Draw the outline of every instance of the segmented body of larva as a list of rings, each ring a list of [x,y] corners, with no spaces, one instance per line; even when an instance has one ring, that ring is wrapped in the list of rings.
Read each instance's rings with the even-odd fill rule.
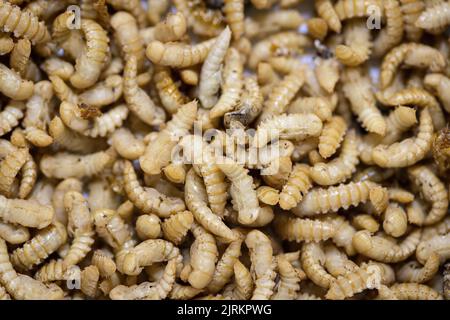
[[[291,102],[287,109],[287,114],[296,113],[303,113],[301,114],[309,113],[313,113],[323,121],[327,121],[330,120],[334,108],[330,100],[326,97],[300,97]]]
[[[25,242],[29,240],[30,234],[27,228],[20,226],[12,224],[1,222],[0,223],[0,237],[10,244],[20,244]]]
[[[22,79],[18,73],[3,64],[0,63],[0,92],[1,92],[8,97],[15,100],[25,100],[29,98],[33,93],[34,84],[30,81]]]
[[[442,74],[426,74],[424,81],[424,86],[428,89],[435,93],[435,94],[440,100],[443,108],[448,112],[450,112],[450,79]]]
[[[80,101],[92,107],[102,108],[103,107],[111,104],[119,100],[122,95],[123,89],[123,80],[121,76],[117,75],[109,75],[104,81],[99,82],[89,89],[80,94],[79,97]]]
[[[40,229],[44,228],[50,224],[54,214],[53,207],[41,205],[33,201],[18,199],[8,199],[0,194],[0,217],[5,222],[21,225],[25,227],[31,227]]]
[[[397,298],[401,300],[441,300],[443,299],[442,295],[430,287],[422,284],[412,283],[404,283],[400,284],[395,284],[389,288],[395,296]]]
[[[395,203],[390,203],[384,212],[383,229],[388,235],[398,238],[405,234],[407,229],[408,223],[407,215],[405,211],[402,207]]]
[[[327,36],[328,32],[328,26],[327,21],[321,18],[311,18],[307,20],[308,32],[314,39],[322,40],[321,41]]]
[[[129,113],[128,108],[126,104],[120,104],[113,107],[105,113],[95,118],[92,124],[84,133],[86,135],[93,138],[100,137],[104,137],[115,131],[119,127],[123,124]]]
[[[241,254],[241,250],[242,240],[237,240],[230,243],[223,253],[216,266],[213,277],[207,288],[209,292],[216,293],[222,290],[225,285],[229,282],[233,275],[234,271],[234,266],[238,259]]]
[[[334,9],[338,16],[341,21],[354,18],[359,18],[369,16],[374,13],[379,16],[384,14],[382,5],[381,1],[377,0],[340,0],[335,4]]]
[[[225,15],[226,20],[232,32],[234,40],[239,40],[245,31],[244,18],[244,0],[225,0],[224,3],[223,11]]]
[[[272,187],[268,186],[261,186],[257,188],[257,196],[259,201],[265,204],[271,205],[275,205],[278,203],[279,199],[279,191],[276,189]]]
[[[370,258],[381,262],[390,263],[403,261],[413,254],[420,240],[421,230],[417,228],[404,238],[400,244],[397,244],[380,236],[371,236],[369,231],[365,230],[356,232],[353,238],[353,244],[357,252]]]
[[[116,255],[116,261],[119,265],[119,256],[124,255],[134,245],[134,241],[130,240],[131,234],[128,226],[124,220],[118,215],[116,211],[109,209],[98,209],[93,212],[94,223],[96,231],[99,236],[110,246],[114,249],[117,250]]]
[[[6,196],[10,197],[12,194],[12,187],[17,175],[27,160],[29,156],[28,149],[24,148],[20,148],[8,154],[7,154],[5,158],[0,161],[0,193]]]
[[[169,13],[164,20],[158,22],[155,26],[155,40],[163,42],[168,42],[181,40],[185,36],[187,28],[187,22],[185,17],[182,12],[178,12],[173,14]]]
[[[164,238],[176,244],[177,245],[181,243],[184,239],[192,225],[194,221],[194,218],[192,213],[188,211],[183,211],[175,214],[164,220],[161,224],[163,235]]]
[[[366,26],[365,21],[350,21],[346,23],[344,29],[345,45],[341,44],[337,45],[335,49],[336,58],[342,63],[347,66],[354,67],[360,65],[366,61],[369,57],[371,53],[373,45],[370,39],[370,33]]]
[[[176,113],[180,106],[188,102],[188,98],[180,91],[172,76],[171,72],[169,68],[160,66],[156,66],[155,69],[154,80],[155,86],[157,90],[162,104],[166,111],[172,114]]]
[[[39,67],[43,70],[50,76],[54,75],[59,77],[63,80],[65,81],[69,80],[74,71],[74,67],[70,63],[63,60],[59,58],[53,57],[45,60]]]
[[[357,214],[352,220],[352,222],[353,226],[359,230],[364,230],[364,229],[374,233],[378,231],[380,226],[378,222],[372,215],[368,214]]]
[[[6,33],[2,32],[0,32],[0,55],[5,55],[11,52],[14,47],[14,42],[10,35]]]
[[[193,298],[203,291],[202,289],[196,289],[189,285],[188,286],[184,285],[181,285],[177,283],[174,283],[173,287],[170,293],[169,294],[169,298],[177,300],[188,300]]]
[[[271,300],[292,300],[297,297],[297,292],[301,289],[299,284],[301,280],[293,265],[282,255],[276,256],[277,268],[278,272],[280,276],[280,280],[279,280],[276,293],[272,296]]]
[[[423,29],[419,28],[415,24],[418,18],[424,10],[425,6],[424,1],[414,0],[400,0],[401,6],[401,10],[402,12],[406,37],[410,41],[419,41],[423,33]]]
[[[18,40],[10,54],[10,67],[17,72],[23,77],[25,74],[28,65],[30,61],[31,49],[31,43],[27,38]]]
[[[334,236],[336,232],[336,227],[332,224],[327,222],[305,219],[290,217],[288,215],[279,213],[276,216],[274,220],[274,227],[280,238],[284,240],[300,242],[302,241],[309,242],[313,241],[314,242],[324,241]]]
[[[324,249],[326,258],[325,265],[326,270],[334,277],[345,276],[349,274],[357,271],[359,267],[356,263],[349,259],[346,254],[338,249],[335,245],[331,244],[327,244]]]
[[[309,175],[310,169],[307,165],[303,164],[295,164],[289,176],[287,181],[282,190],[280,194],[279,201],[280,207],[285,210],[288,210],[296,206],[302,199],[305,193],[312,187],[312,183],[311,179]]]
[[[312,282],[318,286],[323,288],[328,289],[335,280],[335,278],[325,270],[324,266],[326,261],[326,257],[321,243],[310,242],[303,245],[300,259],[302,267],[307,276]]]
[[[144,154],[145,150],[145,146],[143,142],[135,137],[132,132],[127,129],[123,128],[119,128],[113,133],[111,137],[112,143],[113,148],[116,150],[119,155],[126,159],[131,160],[135,160]]]
[[[341,29],[341,23],[340,19],[335,10],[331,1],[329,0],[316,0],[314,1],[316,12],[317,10],[318,15],[326,21],[330,29],[337,33],[340,33]]]
[[[327,93],[332,94],[338,81],[340,77],[339,72],[339,63],[335,58],[323,59],[319,57],[314,60],[315,66],[314,71],[318,82],[322,89],[324,89]]]
[[[379,34],[374,43],[374,55],[378,57],[382,56],[389,50],[400,43],[403,37],[404,29],[404,24],[402,11],[398,0],[394,0],[390,1],[382,1],[383,8],[386,18],[386,24],[385,28],[381,30]]]
[[[249,270],[238,260],[234,263],[234,273],[235,283],[227,286],[224,290],[224,297],[231,297],[231,299],[240,300],[246,299],[250,299],[252,295],[253,289],[253,281],[252,276]]]
[[[433,252],[426,261],[426,263],[422,266],[416,261],[411,261],[404,264],[397,270],[396,275],[396,279],[401,282],[425,283],[432,279],[439,269],[440,261],[440,257],[438,253]]]
[[[443,1],[434,6],[427,8],[421,14],[417,19],[414,26],[424,29],[428,31],[432,31],[434,29],[442,29],[446,27],[446,26],[450,24],[450,6],[448,2]]]
[[[150,239],[155,239],[161,237],[161,221],[159,217],[153,214],[140,215],[136,221],[135,229],[136,227],[136,232],[139,238],[143,240]]]
[[[318,148],[320,155],[324,158],[328,158],[334,154],[339,147],[345,135],[347,129],[347,125],[343,118],[339,116],[333,116],[329,121],[325,122],[323,129],[319,137],[319,143]]]
[[[116,271],[116,265],[113,259],[112,253],[106,250],[105,250],[100,249],[96,250],[92,256],[92,264],[98,268],[101,277],[108,278],[112,276]]]
[[[0,114],[0,136],[2,136],[9,132],[13,129],[18,125],[20,120],[24,117],[23,111],[24,107],[23,103],[19,102],[11,101],[2,111]]]
[[[138,22],[140,28],[146,27],[147,25],[147,16],[146,12],[142,6],[141,1],[137,0],[106,0],[106,3],[111,5],[116,11],[124,10],[132,14]]]
[[[439,254],[440,260],[440,264],[444,263],[450,256],[450,234],[448,233],[444,235],[436,235],[430,238],[431,239],[422,240],[417,247],[416,254],[417,259],[420,263],[425,264],[426,262],[433,253],[434,252]]]

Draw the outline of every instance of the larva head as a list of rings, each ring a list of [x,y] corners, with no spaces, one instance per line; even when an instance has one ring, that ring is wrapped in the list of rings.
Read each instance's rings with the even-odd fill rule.
[[[123,272],[128,275],[136,276],[140,274],[142,272],[143,268],[139,266],[139,262],[136,253],[132,251],[125,255],[125,257],[123,263]]]
[[[376,186],[370,190],[369,197],[370,201],[372,204],[375,210],[378,215],[385,211],[389,203],[389,199],[387,189],[380,186]]]
[[[45,100],[48,101],[52,98],[53,94],[53,87],[51,82],[46,80],[42,81],[41,81],[35,84],[34,89],[34,94],[36,94],[40,96]]]
[[[154,40],[155,41],[150,42],[146,49],[146,55],[151,62],[156,63],[160,62],[163,57],[166,50],[166,48],[162,42]]]
[[[430,241],[421,241],[417,247],[416,252],[416,257],[418,261],[422,264],[425,264],[428,259],[432,253],[432,242]]]
[[[238,222],[244,225],[248,225],[251,224],[256,221],[259,215],[260,208],[245,208],[241,210],[240,210],[238,214]]]
[[[73,235],[78,231],[84,232],[91,231],[93,223],[92,217],[89,210],[87,201],[82,194],[76,191],[70,191],[65,194],[64,199],[64,206],[66,211],[68,215],[68,228],[69,232]]]
[[[136,24],[136,19],[129,13],[125,11],[120,11],[111,16],[110,23],[112,27],[116,30],[121,29],[127,29],[129,24]]]
[[[372,238],[370,232],[366,230],[361,230],[354,234],[352,241],[353,245],[357,252],[364,254],[366,252],[372,249]]]

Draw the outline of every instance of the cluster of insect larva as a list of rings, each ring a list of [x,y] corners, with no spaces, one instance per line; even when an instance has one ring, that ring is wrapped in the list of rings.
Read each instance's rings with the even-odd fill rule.
[[[450,5],[448,1],[398,0],[307,0],[310,12],[306,16],[296,0],[94,0],[0,1],[0,161],[0,299],[225,299],[229,300],[382,299],[450,299],[450,131],[448,123],[450,116]]]

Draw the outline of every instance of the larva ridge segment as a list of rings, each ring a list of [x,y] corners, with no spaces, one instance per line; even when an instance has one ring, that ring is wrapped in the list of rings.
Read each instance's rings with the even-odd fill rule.
[[[284,240],[300,242],[302,241],[309,242],[313,241],[314,242],[324,241],[334,236],[336,229],[334,225],[327,222],[290,217],[286,214],[279,213],[275,216],[274,223],[274,227],[278,235]]]
[[[345,121],[342,117],[338,116],[333,116],[330,120],[325,123],[322,131],[319,137],[319,142],[318,149],[321,156],[326,159],[333,155],[339,147],[344,138],[347,129],[347,125]]]
[[[424,11],[421,14],[417,19],[414,26],[424,29],[428,30],[444,28],[450,24],[450,4],[444,1],[432,7],[428,8]]]
[[[389,288],[397,298],[403,300],[441,300],[443,299],[442,295],[430,287],[422,284],[412,283],[403,283],[401,284],[395,284]]]
[[[302,164],[295,164],[291,172],[285,185],[284,185],[279,197],[279,202],[281,209],[288,210],[294,207],[302,200],[304,196],[312,186],[312,181],[309,174],[310,170],[309,166]]]
[[[303,245],[300,259],[302,267],[304,271],[310,280],[320,287],[328,289],[335,280],[335,278],[326,271],[324,267],[326,261],[326,257],[321,243],[310,242]]]

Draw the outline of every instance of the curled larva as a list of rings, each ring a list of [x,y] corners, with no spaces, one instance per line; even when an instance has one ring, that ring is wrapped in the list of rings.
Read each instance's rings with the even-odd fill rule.
[[[279,200],[279,191],[276,189],[272,187],[266,186],[261,186],[255,191],[257,191],[257,195],[260,202],[265,203],[263,204],[273,205],[273,206],[277,204]]]
[[[253,146],[259,148],[264,147],[269,142],[274,139],[289,139],[302,140],[314,136],[318,136],[322,130],[322,121],[314,114],[300,114],[286,114],[276,115],[263,121],[258,125],[253,142]]]
[[[439,254],[440,264],[444,263],[450,256],[450,234],[448,233],[444,235],[438,235],[440,234],[435,235],[431,238],[422,240],[418,245],[416,251],[416,258],[420,263],[425,264],[426,262],[433,253]]]
[[[116,261],[118,269],[123,270],[120,267],[119,258],[123,258],[123,255],[127,253],[135,243],[130,239],[131,237],[130,231],[124,220],[118,215],[116,211],[109,209],[98,209],[93,212],[93,217],[96,231],[99,237],[115,250],[117,250],[116,255]]]
[[[27,38],[18,40],[10,54],[10,67],[17,72],[23,77],[25,74],[27,68],[30,61],[31,49],[31,43]]]
[[[335,4],[334,8],[338,16],[341,21],[354,18],[359,18],[373,15],[377,15],[379,18],[383,13],[383,9],[384,9],[379,0],[340,0]],[[375,11],[374,7],[379,10]]]
[[[163,106],[168,112],[172,114],[176,113],[180,106],[188,102],[189,99],[182,93],[173,78],[170,69],[167,67],[160,66],[156,66],[155,69],[154,79],[153,80]]]
[[[18,148],[12,152],[8,153],[5,158],[0,161],[0,193],[6,196],[11,197],[13,189],[12,191],[13,184],[20,170],[27,160],[29,156],[28,150],[25,148]]]
[[[383,136],[386,134],[386,122],[380,111],[377,107],[375,97],[371,89],[371,82],[367,75],[363,75],[362,70],[357,68],[347,68],[343,74],[345,81],[342,88],[346,97],[350,102],[352,111],[354,112],[366,130]]]
[[[311,281],[318,286],[323,288],[328,289],[335,279],[332,275],[327,272],[325,268],[326,258],[322,243],[309,242],[303,245],[300,258],[301,264],[303,270]]]
[[[361,203],[365,203],[369,198],[370,190],[377,186],[375,183],[368,181],[363,181],[361,182],[351,182],[347,184],[341,184],[337,186],[328,187],[327,189],[315,188],[306,193],[302,201],[296,207],[292,209],[293,213],[300,216],[309,216],[321,213],[334,212],[338,211],[341,208],[348,209],[351,205],[355,206]]]
[[[277,265],[277,269],[280,277],[277,287],[276,293],[272,296],[271,300],[294,300],[297,296],[297,292],[301,289],[299,284],[301,280],[294,266],[288,260],[284,255],[278,255],[276,258]]]
[[[106,3],[111,5],[114,9],[118,11],[123,10],[129,12],[136,19],[138,23],[140,28],[146,27],[147,25],[147,16],[146,12],[142,6],[142,5],[141,1],[137,0],[106,0]]]
[[[144,240],[149,239],[155,239],[160,237],[161,233],[161,221],[159,217],[153,214],[148,214],[144,215],[140,215],[136,221],[136,232],[139,238]]]
[[[251,268],[251,273],[254,280],[255,286],[251,300],[268,300],[272,296],[275,285],[274,280],[276,276],[272,245],[270,239],[265,234],[258,230],[253,230],[246,235],[245,243],[250,252]]]
[[[443,299],[442,295],[430,287],[426,285],[415,283],[402,283],[398,284],[395,284],[389,288],[393,294],[397,299],[404,300],[441,300]]]
[[[223,116],[227,112],[232,110],[238,104],[243,86],[243,74],[244,68],[241,57],[237,49],[233,48],[229,48],[225,58],[225,62],[223,70],[223,78],[221,86],[221,95],[217,102],[211,110],[209,116],[211,118],[217,118]]]
[[[326,36],[328,32],[328,25],[327,23],[324,19],[315,17],[317,18],[314,18],[308,19],[307,23],[308,29],[308,33],[315,39],[321,40],[322,41]]]
[[[434,29],[441,29],[443,30],[446,26],[450,24],[450,6],[448,2],[442,1],[444,2],[439,3],[434,6],[427,8],[421,14],[417,19],[414,26],[430,31]]]
[[[110,152],[102,151],[98,151],[98,152],[86,155],[82,155],[65,152],[59,152],[55,154],[45,154],[42,158],[39,165],[41,170],[45,176],[54,178],[63,179],[72,177],[75,178],[90,177],[99,173],[109,164],[111,163],[114,157]]]
[[[315,9],[320,17],[325,20],[327,24],[330,29],[337,33],[340,33],[342,28],[341,21],[335,10],[331,1],[329,0],[316,0],[314,1]]]
[[[199,64],[205,60],[209,52],[216,42],[216,38],[213,38],[194,45],[190,45],[177,42],[162,43],[162,42],[155,40],[149,43],[146,49],[146,55],[151,62],[157,64],[174,68],[183,68]]]
[[[64,206],[64,198],[65,194],[69,191],[73,191],[82,192],[82,183],[80,180],[73,178],[67,178],[69,179],[62,180],[56,187],[54,192],[52,196],[52,205],[54,209],[55,213],[54,219],[64,225],[67,225],[68,216]]]
[[[206,230],[228,241],[232,241],[236,238],[236,234],[225,224],[219,216],[215,215],[207,205],[207,193],[204,185],[200,177],[198,177],[193,168],[187,174],[185,184],[185,202],[188,208],[192,213],[198,223],[202,225]]]
[[[420,229],[414,230],[408,235],[398,244],[380,236],[372,236],[369,231],[365,230],[359,231],[353,236],[353,245],[357,252],[374,260],[386,263],[393,263],[403,261],[413,254],[419,244],[421,233]]]
[[[163,235],[164,238],[176,244],[177,245],[181,243],[184,239],[191,227],[194,221],[194,217],[192,213],[188,211],[183,211],[175,214],[164,220],[161,224]]]
[[[139,158],[143,154],[145,150],[145,146],[143,142],[135,137],[132,132],[125,128],[119,128],[112,134],[111,139],[112,145],[119,155],[126,159],[131,160],[135,160]]]
[[[0,217],[4,222],[22,225],[25,227],[31,227],[40,229],[44,228],[50,224],[54,215],[54,209],[50,206],[42,205],[34,201],[18,199],[9,199],[1,195],[0,196]]]
[[[307,165],[303,164],[295,164],[290,173],[288,179],[281,192],[279,196],[279,202],[281,209],[288,210],[296,206],[302,199],[304,195],[312,186],[312,182],[309,173],[310,173],[310,169]]]
[[[222,79],[221,68],[231,40],[231,30],[227,26],[216,39],[215,43],[209,51],[201,69],[200,78],[198,89],[198,97],[203,107],[209,109],[213,107],[218,101],[217,95]]]
[[[112,253],[107,250],[103,249],[98,249],[93,253],[91,261],[94,266],[96,266],[99,271],[100,275],[101,276],[107,278],[111,277],[116,271],[116,265],[113,259]]]
[[[403,15],[404,27],[407,39],[411,41],[419,41],[423,33],[423,29],[416,27],[415,23],[420,15],[424,10],[425,6],[424,1],[414,0],[400,0],[402,15]]]
[[[331,244],[326,244],[324,250],[326,258],[325,265],[326,270],[334,277],[345,276],[350,273],[355,272],[358,268],[355,262],[349,259],[345,253],[338,249],[335,245]]]
[[[426,261],[424,265],[420,265],[417,261],[411,261],[404,264],[397,270],[396,275],[396,279],[401,282],[423,283],[427,282],[438,272],[440,263],[440,259],[439,254],[433,252]]]
[[[450,79],[444,75],[435,73],[437,74],[426,74],[424,81],[424,86],[428,89],[435,93],[435,94],[440,100],[444,109],[448,112],[450,112]]]
[[[366,26],[365,21],[349,21],[344,28],[345,44],[340,44],[336,46],[335,51],[336,58],[342,63],[347,66],[354,67],[360,65],[366,61],[369,57],[371,53],[373,45],[370,39],[370,30]]]
[[[383,230],[389,235],[398,238],[405,234],[407,229],[408,224],[407,215],[405,211],[402,207],[395,203],[390,203],[386,209],[384,213],[383,226]]]
[[[229,282],[233,275],[235,262],[237,262],[241,254],[241,250],[242,240],[237,240],[232,242],[231,242],[225,250],[217,263],[212,280],[208,285],[207,288],[210,292],[215,293],[219,292],[225,285],[225,284]]]
[[[0,113],[0,136],[2,136],[14,129],[18,125],[20,120],[24,117],[24,105],[22,102],[11,100],[4,108]]]
[[[144,213],[155,213],[161,217],[167,217],[177,212],[185,210],[185,205],[181,199],[167,196],[161,193],[155,189],[141,186],[138,180],[132,164],[128,161],[125,161],[123,165],[123,170],[124,188],[126,193],[135,206],[140,209]]]
[[[424,69],[428,69],[433,72],[438,72],[443,71],[447,64],[446,59],[441,52],[436,49],[426,45],[417,43],[404,43],[395,47],[384,56],[380,69],[380,85],[381,89],[387,88],[392,82],[399,66],[403,63],[406,66]]]
[[[329,120],[331,118],[332,114],[334,108],[330,100],[326,97],[299,97],[290,103],[287,109],[287,113],[312,113],[319,117],[323,121]]]
[[[121,127],[123,123],[128,116],[129,110],[126,104],[120,104],[113,107],[105,113],[95,118],[94,119],[92,124],[88,124],[89,127],[83,132],[86,135],[93,138],[100,137],[104,137],[113,132],[119,127]],[[66,121],[62,118],[63,122],[67,125]]]
[[[4,65],[0,63],[0,92],[6,96],[12,99],[19,100],[25,100],[29,98],[33,93],[34,84],[30,81],[22,79],[18,73]]]
[[[354,130],[348,132],[344,140],[339,157],[336,158],[326,163],[318,163],[311,167],[310,176],[314,182],[320,185],[333,185],[347,180],[356,171],[356,167],[359,162],[358,157],[359,153],[357,148],[356,135]]]
[[[177,12],[175,13],[170,13],[166,16],[164,20],[157,23],[155,27],[155,40],[163,42],[168,42],[181,40],[185,34],[187,29],[187,22],[185,17],[182,12]]]
[[[432,120],[428,108],[425,108],[420,115],[418,133],[416,137],[410,138],[388,145],[379,145],[373,149],[372,154],[373,161],[380,167],[396,168],[409,166],[421,160],[431,148],[433,133],[434,130]]]
[[[286,214],[280,213],[276,215],[274,222],[274,228],[281,239],[291,241],[302,242],[300,241],[311,242],[315,242],[324,241],[334,236],[336,232],[336,228],[333,224],[326,222],[307,219],[302,219],[294,217],[290,217]]]
[[[29,240],[30,236],[28,229],[24,227],[2,222],[0,222],[0,237],[10,244],[20,244],[25,242]]]
[[[85,91],[79,95],[79,100],[84,103],[92,107],[96,107],[101,108],[105,106],[109,105],[115,102],[122,96],[123,88],[123,80],[121,76],[117,75],[108,76],[104,81],[96,83],[92,88]]]
[[[404,30],[404,25],[403,16],[400,4],[398,0],[394,0],[390,1],[382,1],[383,8],[386,18],[386,24],[385,28],[381,30],[379,34],[374,43],[374,55],[378,57],[382,56],[384,54],[394,46],[398,44],[402,41]]]
[[[354,216],[352,220],[352,222],[353,226],[359,230],[367,230],[370,232],[377,232],[379,229],[379,223],[372,215],[368,214],[359,214],[355,216]]]
[[[172,156],[172,150],[176,145],[178,141],[182,136],[187,135],[193,125],[197,115],[197,101],[195,100],[181,106],[171,120],[166,123],[166,127],[157,134],[156,138],[147,145],[145,152],[139,159],[140,166],[145,173],[150,174],[159,174],[162,168],[168,165]]]
[[[41,230],[30,240],[21,247],[14,250],[11,255],[11,263],[17,268],[21,270],[27,270],[32,269],[32,267],[40,263],[67,241],[67,233],[65,227],[59,223],[55,222],[42,230]]]
[[[339,116],[333,116],[329,121],[325,122],[323,129],[319,137],[318,151],[323,158],[328,158],[334,154],[339,147],[341,143],[344,138],[345,133],[347,129],[347,124],[343,118]]]
[[[310,40],[306,36],[296,32],[292,31],[288,31],[284,32],[281,32],[268,37],[258,42],[254,45],[248,61],[248,64],[251,69],[255,70],[259,62],[263,61],[274,55],[276,55],[278,51],[290,50],[297,51],[302,47],[310,46]]]
[[[45,71],[48,75],[55,75],[59,77],[63,80],[69,80],[69,79],[74,72],[74,68],[72,64],[61,59],[56,57],[53,57],[46,59],[40,66],[41,69]]]

